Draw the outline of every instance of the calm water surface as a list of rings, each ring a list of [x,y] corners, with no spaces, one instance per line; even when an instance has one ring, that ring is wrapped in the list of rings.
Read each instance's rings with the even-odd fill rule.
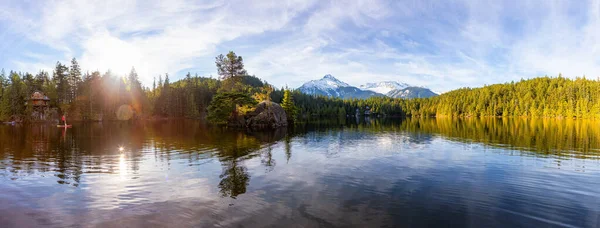
[[[51,126],[0,126],[0,227],[64,226],[85,227],[127,226],[214,227],[409,227],[433,226],[456,227],[600,227],[600,122],[576,120],[474,119],[441,119],[368,120],[352,120],[334,124],[316,123],[276,132],[233,132],[208,127],[200,122],[180,121],[145,123],[112,122],[108,123],[78,124],[66,130]]]

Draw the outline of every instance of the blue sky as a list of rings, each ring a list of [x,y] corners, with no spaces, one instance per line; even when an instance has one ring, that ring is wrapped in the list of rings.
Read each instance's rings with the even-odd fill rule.
[[[501,1],[497,0],[449,1],[412,1],[359,0],[347,1],[323,0],[193,1],[183,0],[161,1],[156,0],[138,1],[107,0],[103,1],[22,1],[0,0],[0,67],[10,70],[34,72],[52,69],[56,61],[67,62],[73,57],[77,58],[85,70],[109,70],[124,75],[134,66],[145,84],[150,86],[154,77],[168,72],[172,80],[181,78],[189,71],[203,76],[216,75],[214,56],[232,50],[244,57],[247,71],[277,86],[299,87],[303,82],[329,74],[356,86],[368,82],[391,80],[428,87],[437,92],[443,92],[462,87],[474,87],[546,75],[556,76],[560,72],[567,77],[585,76],[596,79],[600,74],[600,5],[598,1]]]

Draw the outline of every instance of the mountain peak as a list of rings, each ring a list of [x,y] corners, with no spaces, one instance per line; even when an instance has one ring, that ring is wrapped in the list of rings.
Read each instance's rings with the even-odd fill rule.
[[[405,83],[399,83],[395,81],[383,81],[381,82],[371,83],[367,83],[363,85],[359,86],[360,89],[367,90],[383,94],[386,94],[391,91],[399,89],[401,89],[411,86]]]
[[[360,88],[352,86],[339,80],[330,74],[326,74],[320,79],[308,81],[298,88],[302,92],[308,94],[324,95],[329,97],[352,98],[366,98],[374,96],[384,96],[402,98],[426,97],[438,95],[425,88],[410,87],[410,85],[393,81],[386,81],[371,83],[366,83],[365,85],[361,85]]]
[[[322,78],[325,79],[337,80],[335,77],[330,74],[327,74]]]
[[[330,74],[326,74],[322,79],[318,80],[319,81],[322,83],[327,84],[330,86],[335,87],[346,87],[350,86],[346,83],[339,80]]]

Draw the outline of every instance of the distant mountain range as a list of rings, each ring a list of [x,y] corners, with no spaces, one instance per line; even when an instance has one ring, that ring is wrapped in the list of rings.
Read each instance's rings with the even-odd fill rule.
[[[337,79],[329,74],[318,80],[312,80],[303,84],[298,90],[307,94],[329,96],[329,97],[350,98],[367,98],[375,96],[386,96],[394,98],[425,98],[439,95],[426,88],[413,86],[404,83],[400,83],[392,81],[386,81],[375,83],[369,83],[356,87],[350,85]]]

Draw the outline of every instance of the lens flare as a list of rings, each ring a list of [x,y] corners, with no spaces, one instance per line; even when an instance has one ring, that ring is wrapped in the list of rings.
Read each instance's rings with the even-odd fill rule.
[[[118,109],[116,113],[117,119],[122,120],[128,120],[132,118],[134,112],[130,105],[121,105]]]

